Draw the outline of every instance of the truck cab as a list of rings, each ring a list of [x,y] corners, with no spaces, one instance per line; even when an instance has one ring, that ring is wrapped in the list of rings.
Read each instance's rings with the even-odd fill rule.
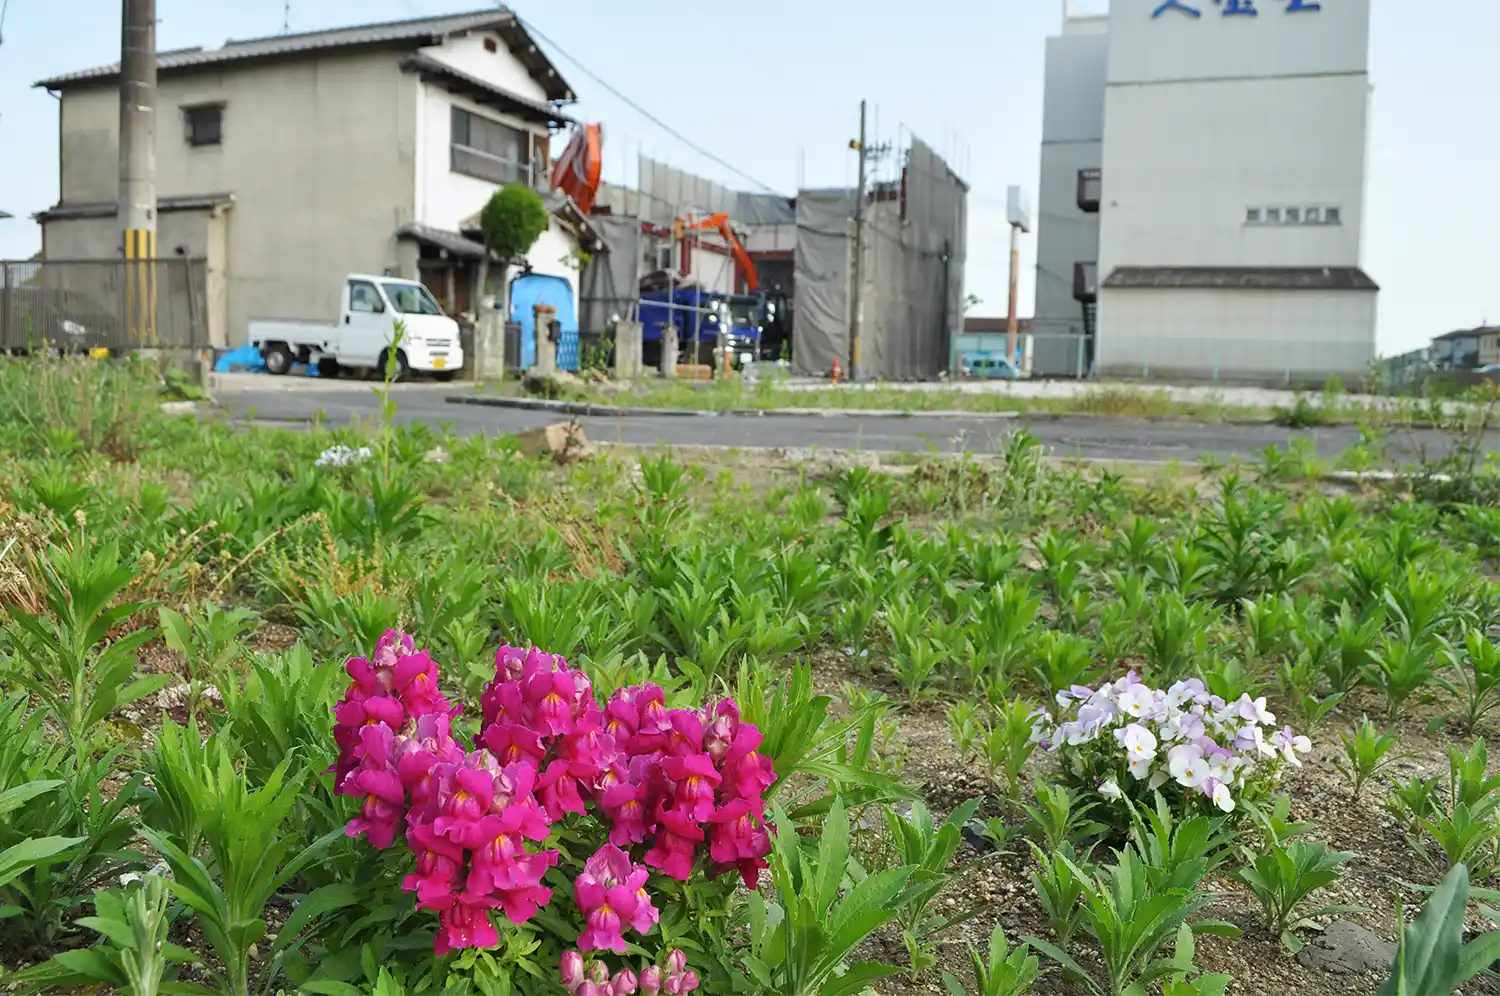
[[[762,302],[759,296],[750,294],[730,294],[688,287],[674,290],[642,293],[639,307],[644,360],[649,366],[659,362],[663,331],[670,326],[676,327],[680,355],[691,362],[713,363],[722,334],[734,366],[741,366],[745,360],[753,360],[758,352],[762,329]]]

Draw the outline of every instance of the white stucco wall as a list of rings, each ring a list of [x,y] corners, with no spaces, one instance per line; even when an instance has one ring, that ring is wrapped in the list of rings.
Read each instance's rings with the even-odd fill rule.
[[[1099,376],[1155,380],[1291,383],[1296,386],[1316,386],[1333,374],[1352,384],[1366,376],[1374,356],[1373,334],[1378,294],[1366,291],[1285,291],[1116,289],[1101,292],[1101,316],[1108,310],[1110,327],[1099,335],[1097,361]]]
[[[1076,262],[1097,260],[1099,248],[1099,214],[1083,212],[1077,205],[1078,170],[1102,167],[1106,78],[1109,49],[1105,18],[1075,18],[1065,22],[1063,35],[1047,39],[1045,74],[1043,137],[1037,211],[1037,274],[1032,370],[1041,375],[1075,375],[1078,371],[1078,343],[1069,337],[1083,333],[1082,306],[1073,298],[1073,269]]]
[[[422,48],[420,52],[462,71],[522,97],[544,102],[548,100],[546,91],[511,54],[502,39],[494,32],[477,32],[468,35],[449,38],[442,45]],[[486,38],[495,42],[496,52],[489,52],[483,47]]]
[[[1368,84],[1363,74],[1111,86],[1107,96],[1100,253],[1101,275],[1123,265],[1272,266],[1352,266],[1358,264],[1363,217]],[[1341,219],[1338,225],[1247,225],[1248,207],[1338,207]]]
[[[452,108],[456,106],[481,117],[500,122],[536,137],[547,137],[547,126],[528,122],[447,92],[440,86],[424,83],[417,86],[415,130],[418,150],[415,180],[415,217],[421,224],[449,231],[458,231],[462,222],[478,213],[500,185],[452,171],[451,167]],[[537,101],[547,101],[545,90],[512,55],[497,36],[489,32],[448,39],[443,45],[420,49],[425,54],[506,91]],[[526,256],[533,273],[558,276],[568,280],[577,310],[579,271],[572,255],[577,244],[571,232],[555,219]],[[487,52],[483,46],[486,36],[496,41],[497,52]],[[519,267],[509,269],[508,277],[513,280],[521,271]]]
[[[452,108],[457,106],[478,116],[500,122],[532,135],[547,135],[547,129],[543,126],[527,123],[447,92],[439,86],[422,83],[418,85],[416,119],[416,142],[419,152],[416,176],[416,217],[421,223],[450,231],[458,230],[460,222],[479,211],[500,185],[453,171],[451,164]]]

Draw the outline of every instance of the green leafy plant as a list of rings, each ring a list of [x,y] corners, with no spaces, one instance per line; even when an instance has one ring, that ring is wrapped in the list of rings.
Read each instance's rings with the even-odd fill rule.
[[[1458,688],[1462,691],[1464,704],[1463,725],[1465,732],[1472,732],[1479,722],[1500,704],[1500,661],[1500,646],[1490,640],[1479,630],[1469,630],[1465,635],[1465,653],[1460,660],[1455,661]]]
[[[224,752],[195,771],[174,771],[175,778],[190,794],[188,801],[208,851],[207,862],[193,853],[179,826],[166,831],[142,827],[142,833],[173,871],[169,887],[175,897],[197,915],[197,921],[219,964],[214,977],[221,992],[243,996],[263,988],[260,981],[252,978],[253,952],[267,935],[266,909],[272,898],[345,832],[337,828],[307,847],[294,851],[296,839],[283,826],[297,799],[306,769],[292,767],[298,759],[288,756],[260,786],[251,786]],[[359,901],[359,892],[348,884],[324,886],[301,900],[296,911],[268,945],[255,970],[271,979],[301,934],[318,916]]]
[[[1109,829],[1103,823],[1089,819],[1088,814],[1099,804],[1095,802],[1081,803],[1077,793],[1060,784],[1038,780],[1034,785],[1035,804],[1025,806],[1028,833],[1050,852],[1057,850],[1066,842],[1091,840],[1103,834]]]
[[[1372,657],[1375,667],[1369,672],[1371,682],[1385,694],[1389,715],[1394,718],[1411,695],[1430,685],[1452,686],[1437,672],[1446,664],[1447,650],[1433,640],[1408,641],[1397,637],[1388,641],[1382,649],[1372,652]]]
[[[974,989],[968,990],[952,975],[945,972],[943,976],[945,984],[952,996],[1024,996],[1039,975],[1040,967],[1038,959],[1030,953],[1026,943],[1012,950],[1007,943],[1003,926],[997,924],[991,934],[986,952],[983,956],[971,943],[968,948],[974,975]]]
[[[948,729],[961,760],[966,761],[973,757],[983,740],[984,730],[980,717],[980,705],[968,699],[950,704],[947,714]]]
[[[1031,872],[1031,881],[1040,902],[1047,916],[1049,927],[1058,945],[1064,948],[1068,946],[1083,914],[1082,901],[1085,889],[1091,882],[1092,869],[1069,842],[1064,842],[1055,848],[1044,849],[1028,840],[1037,865]]]
[[[1359,908],[1346,905],[1331,905],[1308,911],[1304,905],[1311,894],[1337,880],[1340,867],[1355,856],[1350,852],[1327,851],[1324,844],[1314,841],[1294,840],[1284,844],[1275,843],[1263,853],[1250,856],[1249,863],[1235,872],[1234,877],[1248,887],[1261,905],[1267,929],[1280,938],[1284,946],[1295,953],[1304,945],[1294,932],[1299,926],[1316,917],[1349,912]]]
[[[123,890],[105,890],[93,896],[95,915],[79,919],[79,924],[101,935],[99,943],[92,947],[60,952],[48,961],[16,973],[15,981],[50,988],[78,988],[101,985],[130,996],[210,996],[216,990],[168,977],[182,966],[201,962],[192,952],[167,939],[172,920],[168,913],[169,891],[162,876],[151,875]]]
[[[1340,737],[1347,763],[1336,762],[1336,767],[1351,779],[1353,795],[1358,798],[1364,786],[1374,775],[1403,756],[1392,755],[1391,751],[1397,746],[1399,739],[1395,733],[1381,733],[1366,716],[1356,729],[1353,738],[1341,733]]]
[[[776,812],[777,832],[769,865],[777,897],[774,903],[753,892],[749,901],[750,947],[741,959],[751,983],[763,991],[807,994],[811,996],[855,996],[875,981],[898,970],[894,967],[866,962],[848,963],[848,959],[868,935],[896,916],[895,901],[905,888],[913,869],[897,867],[872,874],[844,894],[842,888],[849,856],[849,823],[841,802],[835,799],[822,826],[816,854],[803,849],[796,828],[783,812]]]
[[[1416,921],[1402,929],[1395,959],[1390,973],[1377,996],[1424,996],[1437,993],[1453,993],[1500,959],[1500,931],[1489,931],[1468,942],[1464,942],[1469,878],[1468,869],[1461,864],[1450,870],[1442,883],[1429,899]],[[1403,920],[1398,910],[1398,923]]]
[[[1023,699],[1016,697],[999,710],[984,732],[983,749],[992,781],[996,781],[999,774],[1004,774],[1006,792],[1012,799],[1019,795],[1021,774],[1025,764],[1035,750],[1036,744],[1033,737],[1035,707]]]
[[[1181,927],[1232,934],[1238,932],[1227,925],[1215,923],[1190,924],[1191,920],[1213,901],[1209,896],[1176,889],[1155,890],[1150,886],[1153,873],[1133,847],[1117,853],[1117,862],[1092,876],[1076,868],[1075,873],[1085,884],[1081,924],[1096,941],[1104,978],[1096,976],[1060,948],[1033,937],[1026,942],[1059,964],[1067,976],[1084,985],[1091,993],[1113,996],[1137,996],[1152,982],[1182,970],[1180,964],[1165,955],[1165,948],[1175,940]]]
[[[1267,848],[1277,847],[1295,838],[1307,834],[1311,829],[1311,825],[1303,822],[1296,822],[1291,819],[1291,796],[1287,793],[1280,793],[1269,800],[1269,805],[1258,805],[1250,800],[1243,803],[1245,807],[1255,820],[1264,834]]]
[[[214,680],[247,652],[241,638],[246,634],[256,617],[254,610],[238,607],[226,610],[206,601],[191,618],[164,606],[157,608],[162,636],[168,648],[182,656],[188,681],[187,712],[190,717],[197,717],[205,684]]]
[[[53,546],[42,566],[46,615],[33,615],[13,607],[9,615],[15,626],[16,660],[21,666],[7,674],[35,696],[51,713],[80,753],[85,753],[101,722],[116,710],[166,686],[173,678],[161,674],[134,680],[136,651],[155,635],[146,627],[119,636],[114,633],[143,607],[135,603],[114,604],[135,576],[136,568],[122,560],[117,542],[90,544],[80,537],[69,544]]]
[[[1435,817],[1441,810],[1438,795],[1439,776],[1424,777],[1416,775],[1406,781],[1395,780],[1386,801],[1387,811],[1400,821],[1409,832],[1420,831],[1422,820]]]
[[[950,866],[961,841],[961,829],[973,816],[980,800],[974,799],[953,811],[941,825],[937,825],[921,800],[914,801],[909,817],[888,809],[885,816],[896,859],[897,866],[911,869],[908,887],[898,899],[897,921],[909,954],[913,981],[922,972],[936,963],[936,955],[930,946],[931,939],[941,932],[972,917],[977,909],[951,917],[932,915],[931,903],[956,874]]]

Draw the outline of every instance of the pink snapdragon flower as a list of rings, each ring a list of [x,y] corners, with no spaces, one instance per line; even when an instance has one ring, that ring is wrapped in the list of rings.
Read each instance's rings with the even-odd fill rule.
[[[710,756],[704,753],[685,756],[675,756],[662,759],[662,770],[673,783],[674,806],[697,821],[702,822],[710,819],[714,810],[715,790],[722,780]]]
[[[416,856],[416,870],[403,879],[402,890],[416,893],[419,908],[441,908],[449,897],[460,890],[465,860],[465,850],[434,831],[429,824],[415,824],[408,829],[407,836],[409,847]]]
[[[500,905],[496,898],[464,892],[448,897],[443,906],[431,908],[439,908],[440,926],[434,944],[435,953],[439,958],[454,950],[469,948],[491,948],[499,945],[499,934],[488,916],[488,911]]]
[[[691,875],[697,847],[705,838],[705,834],[699,823],[686,813],[659,805],[656,814],[657,831],[653,846],[644,857],[645,863],[680,881],[687,881]]]

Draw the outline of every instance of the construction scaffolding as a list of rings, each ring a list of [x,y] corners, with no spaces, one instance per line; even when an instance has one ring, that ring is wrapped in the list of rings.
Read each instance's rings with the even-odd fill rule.
[[[872,183],[865,199],[862,262],[854,266],[856,190],[800,190],[796,203],[794,373],[809,376],[824,376],[838,360],[842,368],[849,369],[852,291],[856,273],[861,281],[861,380],[921,380],[934,378],[949,370],[953,330],[961,323],[967,234],[967,184],[926,144],[914,137],[899,158],[899,175]]]
[[[865,200],[862,263],[854,267],[855,189],[803,189],[794,197],[740,192],[642,155],[638,157],[635,185],[602,184],[593,217],[610,249],[587,263],[580,279],[580,328],[593,331],[638,313],[641,283],[657,283],[670,291],[690,284],[711,293],[734,294],[742,282],[728,244],[708,232],[683,232],[678,221],[724,213],[742,233],[751,258],[762,258],[777,277],[762,290],[789,290],[793,371],[801,375],[825,376],[837,361],[849,370],[852,284],[857,271],[861,281],[862,340],[861,379],[918,380],[935,378],[950,368],[952,335],[961,323],[967,232],[967,185],[929,146],[914,137],[876,169]]]

